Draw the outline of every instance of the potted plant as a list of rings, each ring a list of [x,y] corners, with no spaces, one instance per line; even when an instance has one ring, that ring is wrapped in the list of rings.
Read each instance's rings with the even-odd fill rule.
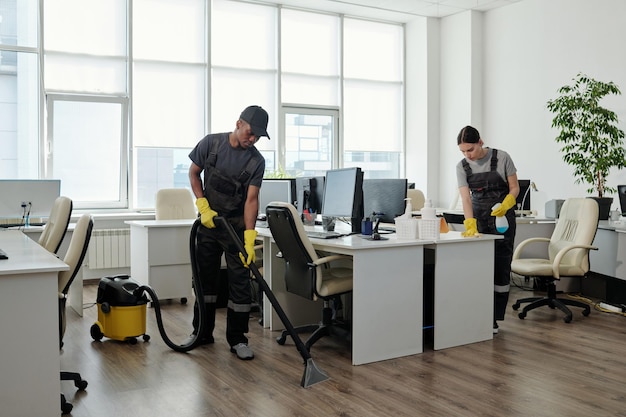
[[[612,82],[605,83],[578,72],[571,85],[565,85],[558,90],[559,96],[547,102],[547,107],[554,115],[551,125],[561,131],[555,139],[557,143],[563,144],[561,151],[565,162],[574,167],[575,182],[589,185],[587,192],[596,194],[595,198],[600,206],[600,219],[607,220],[613,199],[604,195],[616,192],[616,188],[607,186],[606,178],[612,168],[626,168],[626,155],[623,142],[625,135],[617,126],[618,118],[616,113],[599,105],[600,100],[608,95],[621,95],[620,89]]]

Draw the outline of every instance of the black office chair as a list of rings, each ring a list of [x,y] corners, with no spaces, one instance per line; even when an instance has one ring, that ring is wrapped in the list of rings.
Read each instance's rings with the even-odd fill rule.
[[[90,214],[85,214],[81,216],[76,225],[65,257],[63,261],[69,266],[69,270],[59,272],[58,280],[59,290],[58,296],[59,302],[58,306],[59,324],[59,336],[60,348],[62,348],[66,324],[66,305],[69,288],[80,269],[87,250],[93,227],[93,220]],[[71,380],[79,390],[85,390],[87,386],[87,381],[83,380],[80,374],[76,372],[60,371],[60,380]],[[64,394],[61,393],[61,409],[63,414],[71,412],[73,405],[66,401]]]
[[[340,296],[352,291],[353,285],[352,279],[353,273],[351,268],[346,267],[330,266],[331,262],[342,260],[351,261],[351,257],[343,255],[334,255],[319,257],[306,234],[300,217],[295,207],[289,203],[281,202],[271,202],[266,209],[267,221],[273,237],[285,262],[285,279],[287,291],[310,300],[322,299],[324,303],[322,314],[322,319],[320,323],[296,327],[296,333],[312,333],[305,343],[306,349],[310,351],[311,346],[323,336],[336,335],[350,340],[350,326],[348,322],[336,318],[336,310],[335,306],[340,305]],[[277,341],[281,345],[285,343],[288,332],[284,330]]]
[[[582,314],[587,317],[590,313],[590,306],[585,303],[571,299],[557,297],[555,280],[559,280],[561,276],[572,276],[585,277],[590,270],[589,255],[589,250],[598,250],[592,244],[597,230],[599,209],[595,200],[588,198],[572,198],[566,200],[562,206],[553,234],[550,238],[537,237],[524,240],[519,244],[514,252],[511,267],[512,272],[525,277],[535,277],[545,282],[547,289],[547,297],[534,297],[518,299],[511,307],[517,311],[522,303],[528,303],[518,315],[520,319],[524,319],[529,311],[546,305],[553,309],[557,308],[565,313],[564,322],[569,323],[572,319],[572,312],[567,306],[574,306],[583,308]],[[548,258],[520,258],[525,246],[535,242],[548,242]]]

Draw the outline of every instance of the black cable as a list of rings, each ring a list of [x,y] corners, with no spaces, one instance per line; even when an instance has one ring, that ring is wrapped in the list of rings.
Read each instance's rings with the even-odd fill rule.
[[[146,285],[140,286],[133,291],[133,295],[138,298],[147,293],[155,311],[158,329],[161,336],[166,345],[176,352],[188,352],[201,344],[201,335],[205,334],[204,330],[207,320],[206,306],[204,301],[202,282],[198,273],[196,250],[196,245],[197,231],[201,223],[199,217],[193,224],[190,234],[190,253],[193,281],[193,287],[195,295],[195,302],[198,307],[198,327],[197,332],[192,335],[193,336],[187,343],[180,345],[175,344],[167,335],[163,325],[161,311],[158,297],[152,288]]]

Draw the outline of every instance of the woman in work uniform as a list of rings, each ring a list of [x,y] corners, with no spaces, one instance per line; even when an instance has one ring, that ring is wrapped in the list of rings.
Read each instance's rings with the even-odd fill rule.
[[[471,126],[465,126],[458,135],[457,143],[464,157],[457,165],[457,180],[463,207],[465,231],[461,234],[465,237],[472,237],[479,233],[492,234],[501,234],[496,229],[495,222],[496,216],[506,216],[509,226],[503,235],[503,239],[495,241],[494,277],[494,313],[493,332],[498,333],[498,321],[503,320],[509,296],[511,265],[516,227],[515,213],[516,199],[519,193],[519,186],[515,166],[509,155],[504,151],[485,147],[478,130]],[[498,208],[492,209],[497,203],[501,203]]]

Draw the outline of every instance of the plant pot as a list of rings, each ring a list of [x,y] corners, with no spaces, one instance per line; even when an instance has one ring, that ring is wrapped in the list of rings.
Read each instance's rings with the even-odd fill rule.
[[[608,220],[609,218],[611,206],[613,201],[613,197],[587,197],[594,199],[598,203],[599,207],[599,220]]]

